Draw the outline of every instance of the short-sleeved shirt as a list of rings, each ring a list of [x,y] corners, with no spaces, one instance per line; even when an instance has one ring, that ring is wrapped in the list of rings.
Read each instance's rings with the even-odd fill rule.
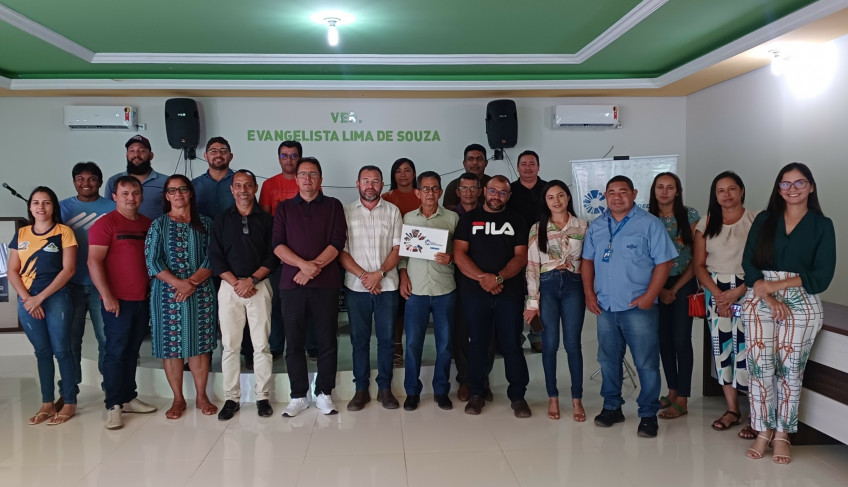
[[[486,212],[481,206],[460,217],[453,239],[468,242],[468,256],[485,273],[497,274],[515,255],[515,247],[528,245],[528,228],[524,220],[517,212],[507,209],[497,213]],[[523,299],[526,292],[524,274],[520,273],[511,278],[505,279],[502,293]],[[460,281],[460,291],[464,293],[489,295],[477,281],[461,274]]]
[[[441,296],[456,290],[455,270],[453,264],[443,265],[431,260],[407,257],[403,257],[399,264],[399,268],[405,268],[412,287],[412,294],[420,296]],[[419,208],[408,213],[404,217],[404,223],[410,225],[443,229],[448,231],[448,240],[446,253],[452,253],[454,232],[460,217],[454,212],[438,206],[434,214],[429,217],[424,216]]]
[[[540,206],[544,199],[542,191],[547,182],[538,177],[536,183],[532,188],[528,188],[523,185],[519,179],[510,184],[511,194],[507,203],[507,206],[522,215],[529,226],[539,221],[540,217]]]
[[[235,171],[229,169],[225,177],[218,182],[209,175],[208,171],[192,180],[195,191],[197,207],[198,212],[212,219],[216,217],[225,210],[229,209],[235,205],[235,201],[231,189],[232,179]]]
[[[414,190],[408,193],[403,193],[395,189],[382,194],[380,198],[397,206],[401,213],[402,218],[411,211],[417,209],[421,204],[420,200],[416,195]]]
[[[765,236],[761,234],[762,227],[768,216],[769,212],[762,212],[754,219],[746,244],[742,264],[745,271],[745,284],[751,289],[756,281],[762,279],[764,270],[792,272],[798,274],[801,278],[804,289],[811,294],[818,294],[825,291],[833,279],[836,265],[836,243],[834,227],[831,219],[809,210],[797,224],[790,234],[786,234],[785,218],[778,218],[774,236],[773,265],[767,269],[760,269],[753,263],[758,239]]]
[[[148,298],[150,280],[145,262],[145,241],[146,235],[152,223],[152,219],[140,214],[137,219],[131,220],[125,217],[119,212],[115,210],[100,218],[89,231],[89,243],[93,246],[107,246],[108,248],[104,264],[108,285],[115,298],[126,301],[142,301]]]
[[[164,213],[163,206],[163,196],[164,186],[168,176],[151,169],[151,172],[141,184],[143,197],[139,212],[152,220],[157,218]],[[129,172],[124,171],[109,178],[106,184],[105,194],[109,197],[115,192],[115,181],[120,177],[129,175]]]
[[[88,251],[88,232],[92,225],[102,216],[115,209],[115,203],[111,198],[100,197],[96,200],[89,202],[80,201],[76,196],[60,201],[61,216],[63,223],[71,228],[75,235],[78,245],[76,257],[76,266],[75,273],[70,282],[80,285],[92,285],[87,263]]]
[[[279,204],[275,213],[272,238],[272,246],[285,245],[293,252],[303,259],[310,260],[317,258],[328,246],[332,246],[340,252],[344,249],[347,235],[347,229],[343,207],[338,199],[320,193],[311,201],[306,201],[299,194]],[[317,277],[311,280],[303,288],[333,288],[338,289],[341,285],[341,270],[337,260],[325,266]],[[279,288],[283,290],[294,289],[301,286],[292,280],[299,271],[297,267],[282,262]]]
[[[719,234],[710,238],[706,238],[706,268],[712,273],[733,274],[744,278],[744,270],[742,266],[742,259],[746,240],[757,213],[747,208],[740,219],[731,225],[723,224]],[[704,234],[708,218],[702,218],[694,229]]]
[[[21,264],[20,274],[24,285],[32,295],[38,294],[50,285],[63,268],[63,248],[78,246],[72,228],[62,224],[56,224],[43,234],[35,233],[31,225],[18,229],[8,247],[17,251]]]
[[[363,205],[359,199],[344,206],[347,229],[347,239],[344,250],[349,253],[355,262],[366,271],[374,271],[379,269],[394,247],[400,245],[402,224],[401,213],[397,206],[387,201],[379,200],[374,208],[370,210]],[[394,291],[398,289],[399,279],[397,268],[383,269],[387,276],[380,280],[381,291]],[[345,286],[349,289],[356,292],[369,292],[356,275],[349,272],[345,274]]]
[[[630,303],[646,292],[656,265],[670,261],[678,255],[661,220],[635,205],[628,214],[620,222],[616,222],[608,211],[590,224],[583,242],[583,259],[593,261],[595,273],[594,287],[600,307],[611,312],[625,311],[633,308]],[[604,256],[611,245],[610,257],[605,260]],[[610,241],[611,234],[615,235]]]
[[[270,207],[272,216],[276,214],[276,209],[279,203],[294,197],[299,193],[299,189],[297,185],[296,179],[286,179],[283,174],[279,174],[268,179],[262,184],[259,199],[260,206],[265,207]]]
[[[676,217],[672,216],[668,217],[659,217],[663,223],[675,247],[678,252],[678,256],[673,260],[670,276],[678,276],[682,274],[691,261],[693,256],[691,245],[687,246],[683,243],[683,238],[679,231]],[[693,224],[700,219],[698,211],[694,208],[686,207],[687,217],[690,226],[691,232],[694,238],[694,229]]]

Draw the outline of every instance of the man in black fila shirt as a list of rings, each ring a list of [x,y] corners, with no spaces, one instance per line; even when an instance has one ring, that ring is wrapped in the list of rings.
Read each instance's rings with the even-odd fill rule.
[[[479,415],[485,403],[484,380],[488,371],[487,353],[494,325],[499,348],[503,357],[506,377],[509,383],[507,393],[516,417],[523,418],[531,416],[531,412],[524,397],[529,378],[527,366],[520,341],[523,324],[522,316],[525,287],[523,271],[527,261],[528,227],[521,215],[505,207],[511,194],[509,179],[499,175],[493,177],[485,186],[485,204],[463,215],[458,223],[454,238],[454,259],[462,274],[460,281],[460,293],[463,301],[470,342],[468,348],[468,381],[471,397],[464,411],[469,414]]]

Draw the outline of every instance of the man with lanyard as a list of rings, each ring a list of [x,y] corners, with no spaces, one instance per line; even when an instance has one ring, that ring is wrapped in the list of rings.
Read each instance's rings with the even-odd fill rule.
[[[622,396],[622,364],[625,352],[625,346],[629,346],[639,378],[641,389],[637,401],[640,420],[637,433],[641,437],[656,437],[658,428],[657,416],[661,383],[659,365],[658,318],[656,300],[667,278],[677,252],[662,223],[659,219],[634,204],[637,193],[630,178],[620,175],[614,177],[607,183],[605,195],[609,210],[590,224],[584,239],[581,270],[587,308],[597,316],[598,357],[602,373],[601,395],[604,399],[603,410],[594,420],[597,426],[608,427],[625,420],[621,408],[624,403]]]

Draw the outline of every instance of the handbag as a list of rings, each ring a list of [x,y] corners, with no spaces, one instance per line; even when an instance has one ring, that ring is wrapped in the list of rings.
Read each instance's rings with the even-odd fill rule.
[[[697,292],[688,296],[688,313],[690,317],[706,318],[706,308],[705,295],[703,288],[699,288]]]

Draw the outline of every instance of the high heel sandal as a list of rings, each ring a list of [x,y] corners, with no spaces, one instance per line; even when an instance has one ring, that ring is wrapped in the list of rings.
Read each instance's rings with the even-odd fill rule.
[[[786,455],[774,454],[772,458],[774,463],[784,465],[789,464],[791,460],[791,455]],[[788,438],[774,438],[773,442],[774,441],[781,441],[785,442],[788,446],[792,446]],[[785,463],[778,461],[780,459],[786,459]]]
[[[761,434],[757,434],[757,438],[761,438],[766,440],[765,447],[760,451],[752,447],[749,447],[746,452],[746,457],[753,459],[762,459],[764,456],[765,450],[770,447],[774,438],[774,434],[772,431],[772,434],[768,436],[765,436]]]

